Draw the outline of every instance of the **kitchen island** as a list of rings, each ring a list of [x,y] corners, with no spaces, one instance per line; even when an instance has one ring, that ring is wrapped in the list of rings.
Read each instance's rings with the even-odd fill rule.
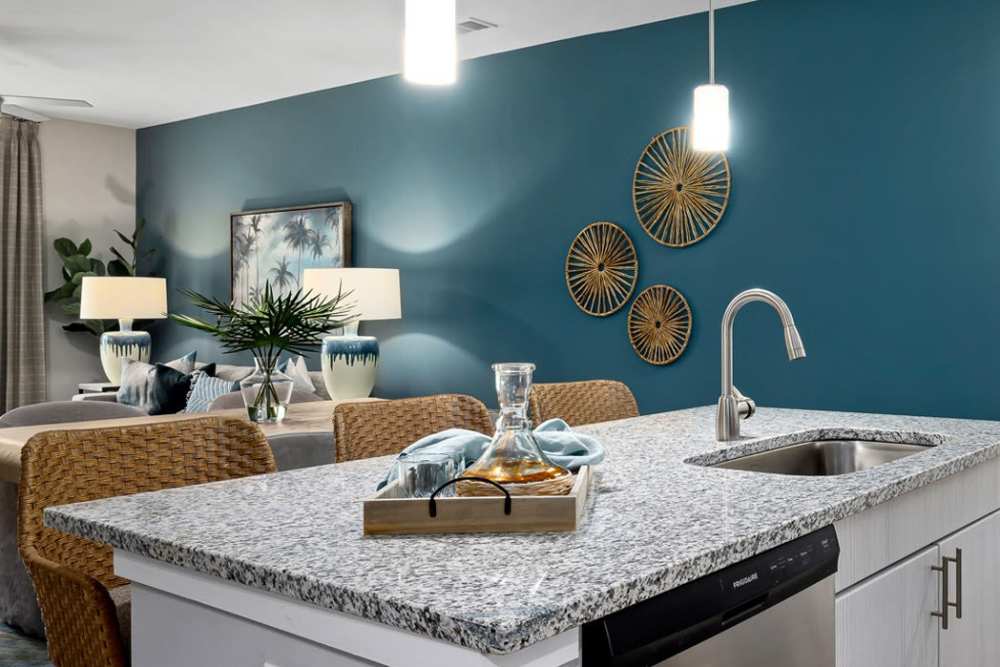
[[[51,508],[44,513],[48,526],[113,546],[117,573],[133,582],[133,664],[268,664],[286,667],[325,660],[327,664],[565,665],[579,660],[579,626],[833,523],[843,544],[837,590],[842,592],[942,534],[973,521],[1000,507],[1000,422],[762,408],[744,427],[744,439],[733,443],[716,442],[714,406],[647,416],[581,428],[603,440],[608,458],[596,471],[583,525],[576,532],[555,534],[362,537],[360,500],[370,496],[392,459],[382,458]],[[704,467],[712,463],[808,440],[838,438],[920,443],[926,451],[846,476],[800,477]],[[861,519],[884,507],[900,507],[926,488],[943,489],[950,477],[979,469],[978,476],[940,493],[973,495],[921,519],[898,536],[883,517],[876,517],[872,528]],[[869,537],[876,533],[886,538],[876,545]]]

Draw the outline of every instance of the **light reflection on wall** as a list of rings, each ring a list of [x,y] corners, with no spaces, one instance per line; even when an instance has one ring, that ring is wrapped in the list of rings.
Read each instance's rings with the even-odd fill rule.
[[[489,395],[492,379],[490,368],[491,360],[485,360],[441,337],[421,332],[409,332],[380,341],[381,356],[376,385],[376,396],[393,396],[454,392],[456,386],[467,386],[471,382],[482,388],[484,395]],[[463,378],[464,382],[456,382],[455,378]]]

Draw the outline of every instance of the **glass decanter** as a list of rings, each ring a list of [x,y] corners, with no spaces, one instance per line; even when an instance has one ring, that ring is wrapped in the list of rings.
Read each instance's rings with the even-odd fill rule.
[[[573,473],[551,462],[539,446],[533,434],[527,412],[534,365],[529,363],[502,363],[493,365],[500,411],[493,440],[481,456],[463,473],[463,477],[482,477],[503,485],[511,495],[560,495],[568,493],[573,483]],[[501,492],[491,485],[473,482],[461,482],[457,485],[459,495],[495,495]]]

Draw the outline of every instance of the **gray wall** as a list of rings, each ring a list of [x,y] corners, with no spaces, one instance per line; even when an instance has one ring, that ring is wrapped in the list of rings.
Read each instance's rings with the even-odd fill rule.
[[[39,138],[42,155],[43,210],[46,244],[44,249],[46,289],[52,289],[61,284],[61,262],[52,247],[54,238],[67,237],[78,243],[89,237],[95,249],[93,255],[106,262],[112,258],[108,249],[116,241],[120,251],[123,247],[112,231],[117,228],[130,233],[135,221],[135,130],[68,121],[53,120],[41,124]],[[65,400],[75,393],[79,382],[106,381],[98,356],[98,339],[88,334],[64,332],[60,327],[68,320],[56,306],[47,306],[48,392],[49,400]]]

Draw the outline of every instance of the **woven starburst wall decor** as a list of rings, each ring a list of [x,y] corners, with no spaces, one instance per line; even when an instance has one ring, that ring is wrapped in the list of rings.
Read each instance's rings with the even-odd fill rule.
[[[676,127],[655,136],[642,153],[634,172],[632,190],[634,211],[641,226],[657,242],[670,247],[684,247],[700,241],[714,229],[724,214],[729,200],[731,178],[728,160],[723,153],[707,153],[694,151],[690,145],[688,127]]]
[[[689,128],[681,126],[667,130],[655,136],[642,152],[633,174],[632,195],[634,212],[640,225],[656,242],[669,247],[682,248],[703,240],[717,225],[728,207],[731,185],[730,165],[725,154],[695,151],[690,144]],[[581,310],[593,316],[606,317],[622,309],[636,289],[638,265],[635,247],[624,230],[612,222],[596,222],[583,229],[571,244],[565,265],[566,284],[572,299]],[[649,364],[664,365],[673,363],[684,353],[690,339],[693,317],[687,299],[673,286],[658,284],[643,290],[634,300],[628,313],[627,330],[630,343],[636,354]]]
[[[632,241],[622,228],[612,222],[596,222],[583,229],[574,240],[566,257],[565,268],[566,284],[571,296],[580,309],[591,315],[603,317],[612,314],[622,308],[631,296],[636,284],[638,272],[637,255]]]
[[[690,338],[692,323],[692,313],[688,302],[680,292],[668,285],[654,285],[642,291],[632,304],[628,318],[628,335],[634,351],[644,360],[653,365],[664,365],[672,363],[684,352]]]

